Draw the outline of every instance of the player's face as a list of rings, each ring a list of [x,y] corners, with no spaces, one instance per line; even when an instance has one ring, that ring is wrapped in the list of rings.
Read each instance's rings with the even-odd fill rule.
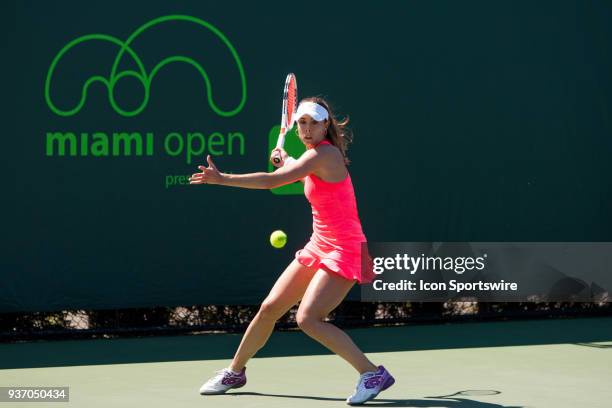
[[[298,132],[299,138],[305,145],[309,146],[313,146],[317,144],[324,139],[327,132],[328,120],[318,121],[314,120],[310,115],[303,115],[297,122]]]

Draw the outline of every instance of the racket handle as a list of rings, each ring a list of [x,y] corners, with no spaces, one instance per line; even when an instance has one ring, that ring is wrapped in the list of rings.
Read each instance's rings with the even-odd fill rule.
[[[277,140],[276,148],[282,149],[284,145],[285,137],[286,133],[285,129],[281,129],[281,131]],[[281,160],[280,154],[274,157],[273,158],[273,162],[276,164],[280,164]]]
[[[286,132],[285,129],[281,129],[281,131],[279,134],[277,141],[276,147],[279,148],[283,148],[284,145]]]

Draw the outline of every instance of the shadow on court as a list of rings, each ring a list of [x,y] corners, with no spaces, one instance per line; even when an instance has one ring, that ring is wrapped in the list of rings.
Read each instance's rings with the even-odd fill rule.
[[[598,318],[582,318],[496,322],[464,323],[357,329],[346,331],[365,352],[383,352],[488,347],[558,344],[567,343],[604,349],[608,349],[609,345],[597,345],[593,343],[612,341],[612,317]],[[7,344],[0,344],[0,369],[156,362],[228,359],[232,357],[241,339],[242,334],[207,334],[137,338],[54,341],[42,341]],[[297,330],[296,332],[277,332],[272,335],[267,345],[258,353],[256,357],[275,357],[330,354],[328,350]],[[387,401],[396,405],[400,402]]]
[[[376,398],[372,404],[376,406],[393,407],[434,407],[439,408],[443,407],[454,408],[527,408],[522,406],[513,406],[484,402],[463,398],[454,398],[422,399],[394,399]],[[274,394],[253,392],[235,392],[216,396],[207,396],[204,398],[230,398],[233,396],[255,396],[306,400],[321,401],[332,401],[343,402],[346,400],[342,398],[319,397],[302,395]]]

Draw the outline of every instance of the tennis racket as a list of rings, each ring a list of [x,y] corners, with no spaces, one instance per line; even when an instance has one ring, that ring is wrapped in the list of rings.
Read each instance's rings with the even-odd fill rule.
[[[282,109],[281,126],[279,135],[277,141],[276,148],[283,148],[285,140],[285,136],[288,131],[290,131],[294,124],[295,117],[295,113],[297,109],[297,82],[295,74],[289,73],[287,76],[284,87]],[[276,153],[273,158],[273,162],[277,164],[281,162],[280,154]]]

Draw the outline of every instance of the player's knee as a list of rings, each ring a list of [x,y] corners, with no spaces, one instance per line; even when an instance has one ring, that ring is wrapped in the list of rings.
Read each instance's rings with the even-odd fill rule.
[[[299,328],[306,333],[311,332],[315,329],[318,323],[320,323],[321,319],[307,312],[307,311],[303,312],[298,310],[296,317],[296,322]]]
[[[277,302],[271,301],[264,301],[261,305],[258,313],[261,318],[273,320],[277,320],[285,313]]]

